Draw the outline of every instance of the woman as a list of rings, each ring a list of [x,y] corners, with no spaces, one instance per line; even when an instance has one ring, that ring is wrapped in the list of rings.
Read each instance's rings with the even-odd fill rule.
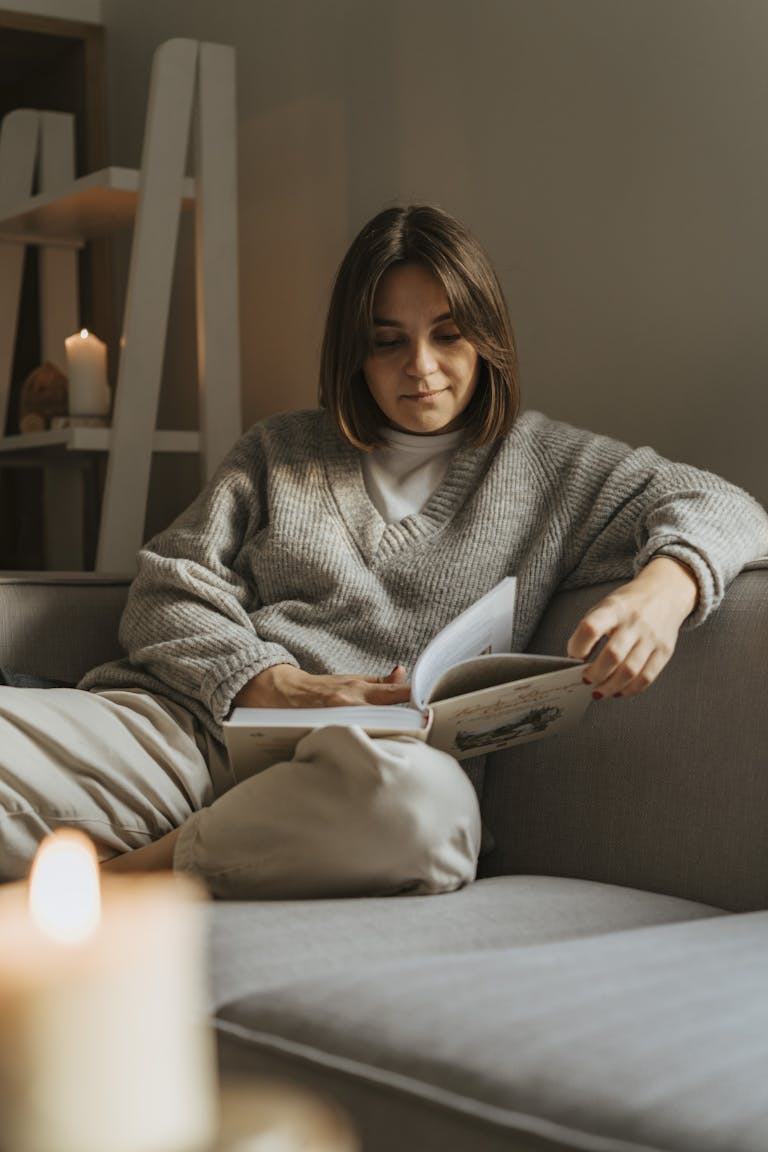
[[[37,692],[0,689],[0,708],[17,746],[35,746],[24,780],[1,768],[6,813],[3,854],[10,874],[25,867],[41,834],[62,823],[84,826],[116,869],[171,867],[198,873],[216,895],[282,897],[451,890],[473,879],[480,842],[479,805],[466,775],[453,759],[411,739],[372,740],[358,729],[321,728],[301,741],[293,759],[236,784],[221,742],[221,724],[233,706],[300,706],[405,702],[407,670],[431,636],[508,573],[519,580],[514,646],[524,648],[554,591],[611,579],[627,581],[585,615],[568,643],[568,654],[587,660],[600,639],[608,641],[583,672],[597,698],[636,695],[655,679],[672,654],[679,628],[706,620],[743,563],[768,550],[768,517],[754,501],[719,478],[530,413],[518,418],[517,366],[507,312],[495,274],[478,244],[458,222],[432,207],[383,211],[360,232],[342,263],[332,295],[322,355],[320,410],[283,414],[256,424],[235,446],[208,487],[178,520],[143,549],[120,631],[127,658],[92,671],[76,690]]]

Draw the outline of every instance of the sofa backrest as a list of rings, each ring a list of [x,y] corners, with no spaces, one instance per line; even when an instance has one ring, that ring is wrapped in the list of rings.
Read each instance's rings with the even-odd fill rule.
[[[102,577],[87,573],[67,575],[59,573],[7,573],[0,574],[0,664],[3,668],[74,683],[90,668],[122,654],[117,639],[118,626],[130,581],[129,577]]]
[[[538,741],[488,758],[482,797],[484,821],[495,837],[496,848],[481,860],[481,875],[528,873],[571,876],[664,892],[736,910],[768,907],[768,562],[736,578],[719,610],[702,628],[682,633],[675,656],[655,684],[639,698],[595,703],[574,733]],[[80,575],[6,573],[0,575],[0,666],[75,683],[87,669],[121,654],[116,635],[130,580]],[[577,620],[613,586],[603,584],[557,595],[531,643],[531,651],[562,654]]]
[[[481,874],[533,873],[562,875],[620,884],[690,898],[728,909],[768,908],[768,562],[736,577],[717,613],[698,629],[682,632],[673,659],[653,686],[637,698],[594,702],[577,730],[491,756],[485,769],[483,816],[497,843],[494,851],[482,861]],[[530,645],[532,651],[562,654],[575,624],[613,585],[605,585],[559,594],[553,601]]]

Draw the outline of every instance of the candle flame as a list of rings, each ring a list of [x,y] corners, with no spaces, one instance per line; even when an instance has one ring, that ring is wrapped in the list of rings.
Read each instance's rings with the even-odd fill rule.
[[[87,339],[89,335],[89,332],[87,328],[83,328],[80,332],[80,335],[83,340]]]
[[[33,863],[30,881],[30,913],[38,928],[48,937],[64,944],[77,944],[86,940],[97,928],[100,916],[99,872],[95,850],[91,841],[83,834],[73,830],[61,830],[47,837],[41,845]]]

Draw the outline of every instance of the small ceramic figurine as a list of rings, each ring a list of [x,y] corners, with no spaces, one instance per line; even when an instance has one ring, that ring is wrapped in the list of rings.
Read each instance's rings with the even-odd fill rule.
[[[19,411],[19,430],[23,433],[42,431],[50,427],[53,417],[66,415],[68,410],[67,401],[67,378],[57,366],[47,361],[27,375],[21,387]]]

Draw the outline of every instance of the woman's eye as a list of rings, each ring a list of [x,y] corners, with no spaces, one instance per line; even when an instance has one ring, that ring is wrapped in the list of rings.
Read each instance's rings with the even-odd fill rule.
[[[386,336],[374,336],[372,343],[375,349],[385,351],[403,346],[407,341],[407,337],[398,335]],[[447,332],[442,333],[435,333],[433,336],[434,342],[442,344],[454,344],[462,339],[461,334],[457,332],[453,333]]]

